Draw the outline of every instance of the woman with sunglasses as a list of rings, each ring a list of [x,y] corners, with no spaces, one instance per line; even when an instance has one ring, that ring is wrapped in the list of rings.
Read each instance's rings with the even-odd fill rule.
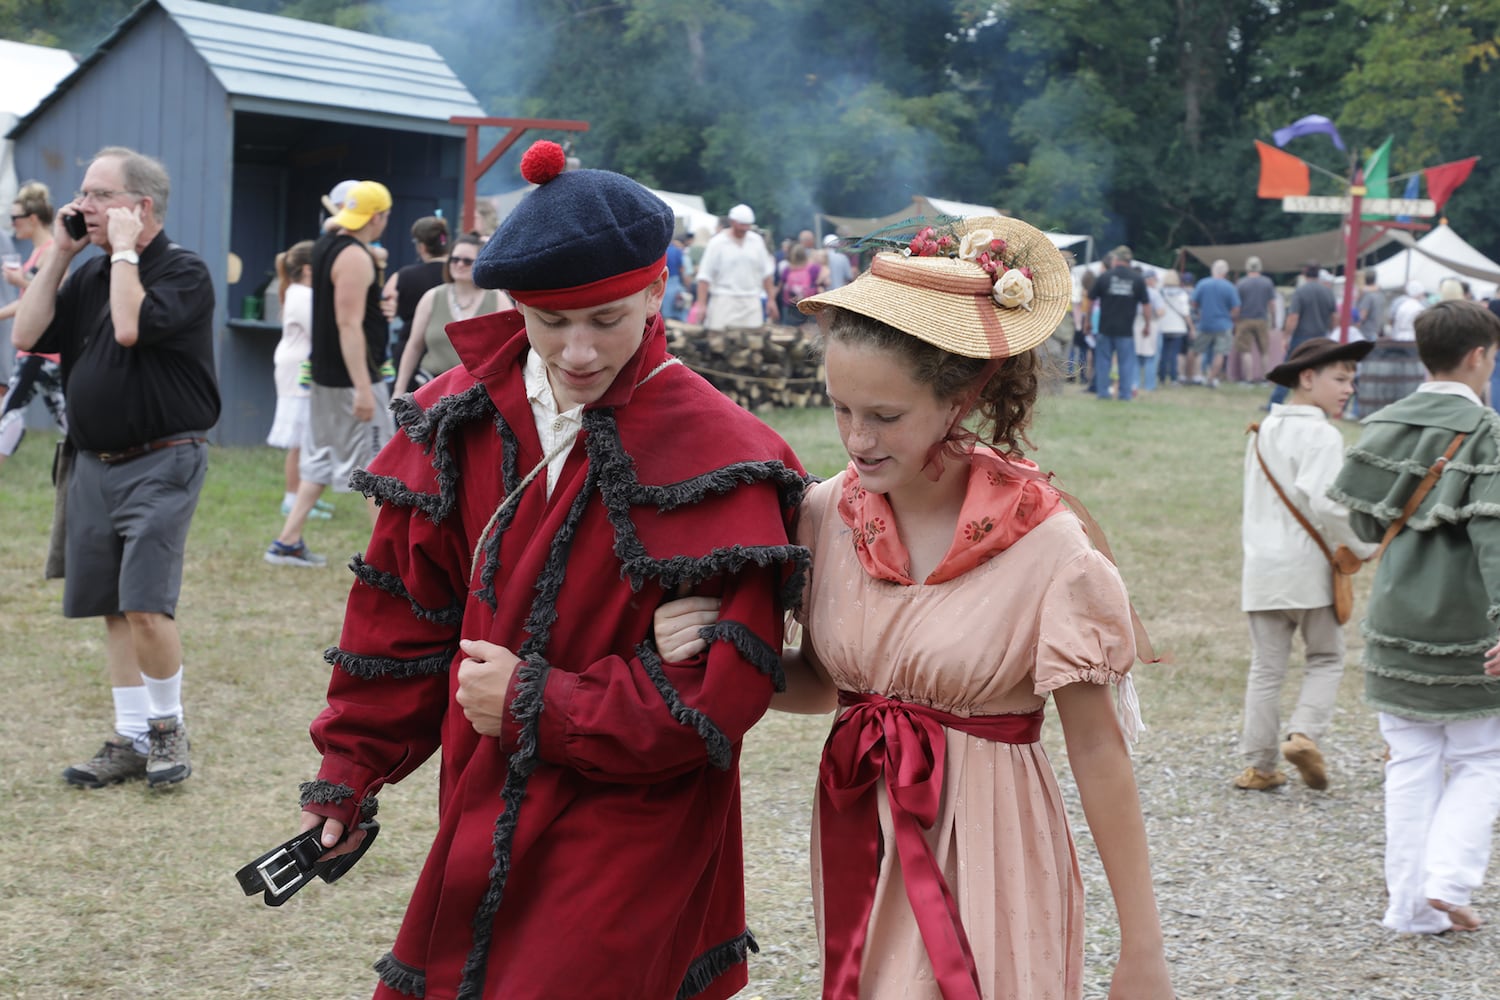
[[[59,428],[66,434],[67,424],[59,355],[17,351],[0,413],[0,464],[17,450],[25,432],[25,407],[39,391]],[[31,241],[33,249],[29,257],[17,267],[7,265],[3,271],[4,280],[24,293],[45,251],[53,242],[52,227],[54,213],[48,188],[40,182],[32,181],[20,188],[11,209],[10,217],[17,238]],[[19,311],[20,298],[0,309],[0,321],[10,319]]]
[[[484,241],[476,234],[465,234],[455,241],[443,268],[443,282],[423,294],[415,309],[411,331],[402,354],[395,386],[395,395],[401,395],[460,363],[445,330],[449,323],[512,308],[511,300],[502,291],[479,289],[473,281],[473,266]]]

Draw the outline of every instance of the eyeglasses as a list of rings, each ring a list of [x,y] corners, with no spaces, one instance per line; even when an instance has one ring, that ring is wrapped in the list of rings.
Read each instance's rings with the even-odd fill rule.
[[[460,265],[472,267],[478,258],[451,256],[449,258],[450,265],[455,266]]]
[[[97,190],[80,190],[75,192],[74,197],[76,201],[81,202],[92,200],[97,203],[104,203],[113,200],[122,195],[127,195],[135,197],[142,197],[139,193],[134,191],[101,189]]]

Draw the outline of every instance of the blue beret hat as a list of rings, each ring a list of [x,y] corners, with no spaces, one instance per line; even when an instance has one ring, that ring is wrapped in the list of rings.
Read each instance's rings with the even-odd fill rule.
[[[477,286],[506,290],[517,302],[549,309],[587,308],[622,298],[651,285],[660,275],[676,223],[670,207],[640,184],[618,173],[590,169],[563,171],[564,153],[556,143],[538,142],[522,158],[522,176],[540,185],[524,197],[480,252],[473,272]]]

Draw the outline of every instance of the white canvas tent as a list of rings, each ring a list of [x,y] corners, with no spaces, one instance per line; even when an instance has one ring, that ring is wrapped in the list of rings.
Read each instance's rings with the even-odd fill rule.
[[[860,237],[909,218],[940,216],[967,218],[979,216],[1005,216],[1003,212],[992,206],[957,201],[921,195],[913,195],[911,204],[902,209],[884,216],[871,218],[849,217],[820,214],[818,220],[820,231],[824,228],[844,238]],[[1093,239],[1090,235],[1046,232],[1048,239],[1061,250],[1073,250],[1075,258],[1086,262],[1093,259]]]
[[[710,236],[717,230],[719,217],[706,209],[706,204],[702,196],[652,189],[653,193],[663,200],[672,210],[677,221],[678,233],[687,232]],[[528,185],[498,195],[490,196],[490,201],[495,206],[498,221],[503,221],[526,194],[533,190],[536,185]]]
[[[1436,293],[1443,278],[1456,277],[1468,283],[1475,297],[1479,299],[1493,297],[1500,282],[1500,265],[1476,249],[1445,224],[1440,224],[1405,249],[1375,265],[1379,287],[1385,290],[1402,290],[1410,280],[1419,281],[1428,293]]]
[[[19,120],[34,109],[76,66],[73,56],[64,50],[4,40],[0,40],[0,202],[9,208],[20,183],[14,169],[13,144],[5,137]]]

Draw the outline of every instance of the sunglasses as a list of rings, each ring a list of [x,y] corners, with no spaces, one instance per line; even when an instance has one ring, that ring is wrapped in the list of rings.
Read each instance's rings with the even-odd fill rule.
[[[473,266],[477,258],[450,256],[449,259],[450,265],[455,265]]]
[[[21,221],[29,217],[25,214],[17,215],[15,214],[10,215],[10,219],[13,223]]]

